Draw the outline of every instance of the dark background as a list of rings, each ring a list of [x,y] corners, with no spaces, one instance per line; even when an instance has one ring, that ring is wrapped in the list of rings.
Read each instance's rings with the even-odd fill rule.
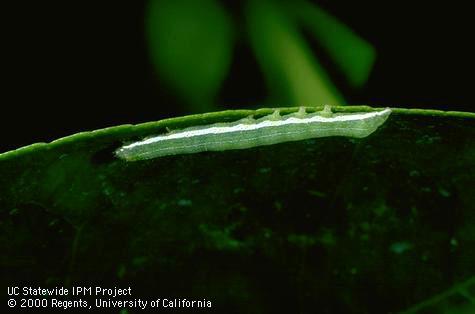
[[[41,141],[48,141],[78,132],[121,124],[145,122],[187,113],[174,96],[160,81],[150,64],[144,32],[145,1],[116,2],[92,1],[35,2],[16,1],[2,8],[5,34],[2,39],[3,61],[3,100],[1,106],[1,129],[0,152]],[[350,104],[474,111],[470,97],[473,86],[472,67],[473,51],[471,47],[474,27],[472,12],[467,5],[431,2],[426,4],[421,2],[409,3],[397,2],[390,4],[385,2],[328,0],[317,3],[349,26],[376,47],[378,56],[373,71],[365,88],[356,92],[348,88],[332,68],[331,62],[322,60],[331,77]],[[261,73],[249,47],[240,45],[235,51],[231,69],[219,95],[219,102],[222,107],[253,107],[266,97]],[[240,4],[236,2],[224,3],[236,19],[240,19]]]

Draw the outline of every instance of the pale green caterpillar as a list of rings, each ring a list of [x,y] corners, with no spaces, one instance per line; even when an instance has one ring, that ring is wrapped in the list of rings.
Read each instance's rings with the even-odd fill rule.
[[[380,111],[353,113],[332,113],[330,106],[325,106],[324,111],[307,114],[304,107],[300,108],[298,112],[281,116],[278,109],[272,114],[258,119],[247,118],[229,123],[220,123],[186,128],[125,145],[120,148],[115,152],[118,157],[130,161],[141,160],[172,155],[197,153],[205,151],[220,151],[251,148],[257,146],[270,145],[285,142],[332,136],[342,136],[360,138],[368,136],[386,121],[391,112],[390,107]]]

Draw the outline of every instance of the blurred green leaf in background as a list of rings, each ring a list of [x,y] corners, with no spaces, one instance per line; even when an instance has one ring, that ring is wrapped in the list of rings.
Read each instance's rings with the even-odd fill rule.
[[[340,70],[346,77],[351,86],[356,87],[361,87],[366,83],[374,63],[376,56],[375,49],[368,42],[361,38],[348,27],[318,7],[307,1],[296,1],[294,5],[288,5],[287,8],[295,11],[296,17],[305,29],[307,29],[317,38],[327,54],[329,55],[338,66]]]
[[[188,0],[175,1],[165,0],[150,0],[146,25],[150,49],[150,56],[158,74],[163,80],[186,104],[188,112],[202,112],[216,110],[217,106],[216,98],[222,83],[228,74],[233,55],[233,46],[239,35],[245,36],[255,55],[265,77],[269,103],[284,105],[337,104],[344,104],[345,100],[334,84],[301,32],[307,31],[318,40],[323,49],[347,80],[351,87],[358,88],[365,84],[374,62],[376,54],[372,46],[335,18],[325,12],[316,5],[308,1],[287,2],[275,0],[249,0],[242,4],[244,19],[234,19],[220,2],[213,0],[196,1]]]
[[[165,80],[188,105],[191,111],[202,112],[210,110],[221,82],[225,76],[231,60],[233,39],[233,26],[229,17],[221,6],[215,0],[203,0],[199,1],[189,0],[172,1],[166,0],[150,0],[147,24],[151,58],[159,73]]]

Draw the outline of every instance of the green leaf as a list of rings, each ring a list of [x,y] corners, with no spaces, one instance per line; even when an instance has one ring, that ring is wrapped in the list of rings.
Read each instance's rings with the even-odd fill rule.
[[[460,314],[469,314],[475,312],[475,276],[465,281],[454,285],[442,293],[437,294],[418,304],[413,306],[408,310],[401,312],[404,314],[431,313]]]
[[[367,80],[373,66],[376,56],[376,52],[372,45],[354,33],[354,31],[316,5],[307,1],[293,2],[287,6],[289,12],[293,12],[297,20],[302,24],[304,28],[312,32],[322,46],[347,78],[350,84],[355,87],[361,87]]]
[[[215,104],[215,97],[222,81],[226,75],[230,64],[234,38],[233,34],[234,30],[230,18],[219,4],[214,0],[202,0],[198,1],[188,0],[179,1],[157,0],[150,0],[148,8],[147,26],[151,58],[161,76],[190,107],[191,112],[200,112],[212,110]]]
[[[60,286],[78,283],[132,288],[133,298],[174,297],[211,300],[214,311],[225,312],[231,308],[238,313],[312,312],[340,313],[384,313],[401,311],[474,276],[475,254],[472,248],[475,243],[475,113],[396,109],[377,131],[363,139],[331,137],[257,147],[252,149],[183,155],[133,162],[118,160],[112,152],[124,142],[133,141],[171,129],[238,119],[251,115],[264,116],[274,109],[258,109],[220,112],[169,119],[134,126],[126,125],[77,134],[48,144],[36,144],[0,155],[0,266],[3,272],[0,281],[3,287],[24,281],[33,286]],[[370,107],[335,107],[336,112],[372,111]],[[473,286],[464,285],[466,292],[473,298]],[[283,113],[295,112],[298,108],[284,108]]]
[[[299,32],[294,22],[288,15],[283,5],[279,1],[257,0],[248,1],[246,12],[248,31],[252,45],[258,60],[266,77],[267,82],[271,97],[271,102],[277,100],[281,102],[302,105],[314,103],[321,103],[337,105],[343,104],[344,100],[325,72]]]

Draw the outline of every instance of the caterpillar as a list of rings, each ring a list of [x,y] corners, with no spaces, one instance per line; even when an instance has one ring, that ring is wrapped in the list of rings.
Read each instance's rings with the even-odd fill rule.
[[[271,114],[258,119],[246,118],[231,123],[220,123],[191,127],[152,137],[140,141],[125,145],[115,151],[116,156],[127,161],[135,161],[173,155],[197,153],[207,151],[221,151],[239,149],[245,149],[260,146],[307,139],[332,136],[342,136],[358,138],[364,138],[372,133],[383,124],[391,113],[390,107],[380,111],[352,113],[332,113],[331,107],[326,105],[322,111],[308,114],[303,106],[297,112],[281,116],[278,108]]]

